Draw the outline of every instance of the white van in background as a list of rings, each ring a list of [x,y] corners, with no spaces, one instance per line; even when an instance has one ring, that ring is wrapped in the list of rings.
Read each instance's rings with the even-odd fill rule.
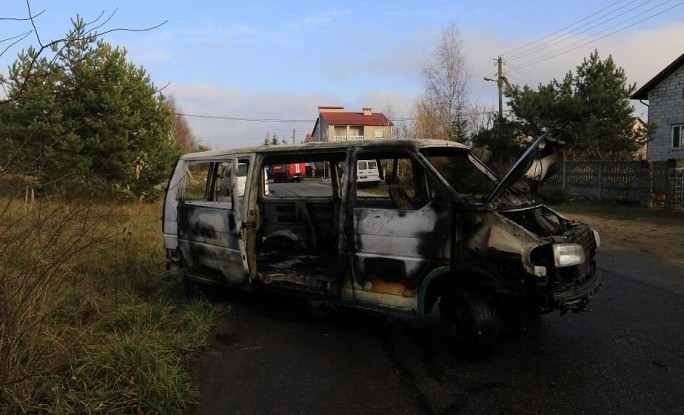
[[[378,166],[376,160],[357,160],[357,185],[371,185],[377,187],[381,181],[380,178]]]

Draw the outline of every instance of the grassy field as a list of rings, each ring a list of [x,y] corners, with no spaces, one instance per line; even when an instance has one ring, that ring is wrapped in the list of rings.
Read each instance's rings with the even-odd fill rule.
[[[684,225],[684,212],[680,211],[671,211],[665,210],[662,206],[650,207],[635,203],[613,202],[601,202],[581,200],[566,202],[552,205],[553,208],[562,212],[570,214],[581,214],[594,216],[602,218],[625,220],[647,219],[648,220],[670,222],[674,224]]]
[[[667,211],[660,207],[648,207],[635,204],[581,201],[574,201],[551,206],[567,217],[587,223],[599,231],[602,241],[602,249],[612,249],[627,252],[632,251],[650,255],[675,268],[681,276],[684,271],[684,211]]]
[[[136,204],[112,206],[108,203],[42,201],[29,208],[23,200],[4,197],[0,199],[0,263],[1,269],[0,293],[0,414],[43,413],[47,414],[98,413],[168,414],[181,413],[198,398],[188,367],[194,352],[205,345],[215,317],[221,310],[221,305],[185,300],[179,275],[164,272],[164,254],[160,231],[160,204]]]

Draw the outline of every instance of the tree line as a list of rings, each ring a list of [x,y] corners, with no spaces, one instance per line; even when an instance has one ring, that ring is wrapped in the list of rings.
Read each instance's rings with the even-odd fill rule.
[[[6,98],[0,101],[0,174],[6,179],[13,177],[30,177],[37,188],[45,192],[71,196],[96,196],[116,194],[129,194],[153,199],[160,193],[160,184],[167,178],[174,161],[182,152],[196,151],[198,144],[186,120],[181,116],[172,97],[167,97],[151,80],[145,69],[128,61],[126,49],[114,46],[102,40],[93,26],[78,16],[72,20],[72,29],[61,39],[44,45],[36,35],[39,46],[22,50],[9,68],[8,75],[0,78],[0,82],[6,93]]]

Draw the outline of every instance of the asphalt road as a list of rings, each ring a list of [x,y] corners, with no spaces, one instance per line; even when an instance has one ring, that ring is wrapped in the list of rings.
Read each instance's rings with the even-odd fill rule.
[[[684,414],[684,275],[659,263],[644,254],[605,250],[600,253],[600,265],[605,277],[604,287],[592,304],[590,313],[543,316],[517,337],[504,339],[493,355],[478,361],[460,361],[445,347],[436,315],[426,320],[367,312],[344,310],[321,310],[313,303],[234,293],[226,300],[232,307],[217,329],[212,345],[203,356],[200,372],[201,404],[194,410],[196,414],[593,414]]]
[[[305,196],[309,197],[314,196],[321,196],[319,197],[331,196],[332,189],[329,183],[317,181],[316,179],[306,179],[302,182],[284,183],[273,183],[269,184],[269,197],[278,197],[285,198],[290,197]],[[361,190],[357,190],[357,195],[362,196],[372,196],[375,194]]]
[[[304,180],[303,182],[281,183],[269,183],[269,197],[282,197],[305,196],[331,196],[331,187],[329,183],[325,183],[313,180]]]

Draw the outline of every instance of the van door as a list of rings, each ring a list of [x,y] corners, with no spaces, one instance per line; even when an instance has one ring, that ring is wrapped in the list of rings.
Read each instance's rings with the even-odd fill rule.
[[[206,283],[225,283],[235,285],[243,283],[248,275],[243,260],[244,247],[241,242],[240,209],[239,183],[237,171],[237,160],[232,158],[207,161],[187,161],[178,207],[178,235],[181,261],[187,277]]]
[[[241,259],[243,268],[248,275],[251,282],[256,275],[256,239],[257,217],[255,208],[256,192],[259,183],[258,178],[251,180],[252,176],[259,176],[253,169],[253,157],[245,155],[236,157],[237,167],[233,181],[235,187],[234,194],[238,196],[233,199],[236,228],[237,242],[240,249]]]
[[[386,181],[376,189],[368,190],[358,189],[352,184],[349,189],[355,193],[353,205],[353,236],[354,246],[352,258],[355,300],[402,308],[415,309],[417,289],[424,275],[438,265],[448,264],[450,255],[452,222],[449,200],[434,191],[435,187],[422,164],[408,152],[387,150],[383,152],[374,151],[370,153],[361,150],[357,155],[357,159],[378,160],[381,174]]]

